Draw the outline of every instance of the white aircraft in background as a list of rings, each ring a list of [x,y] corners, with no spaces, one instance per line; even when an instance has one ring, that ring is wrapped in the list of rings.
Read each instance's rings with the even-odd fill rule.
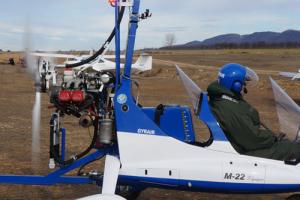
[[[65,67],[65,65],[68,65],[78,63],[89,57],[93,55],[93,50],[91,50],[89,54],[80,55],[68,54],[50,53],[43,52],[41,53],[31,53],[31,55],[42,58],[55,58],[53,59],[61,58],[66,60],[63,63],[63,64],[56,65],[56,67]],[[104,55],[106,52],[102,54],[101,53],[100,58],[101,56],[106,59],[114,58],[114,55]],[[124,58],[123,54],[121,58]]]
[[[61,65],[57,65],[55,66],[63,67],[68,64],[73,64],[81,61],[87,58],[92,55],[92,50],[89,55],[79,55],[65,54],[47,53],[31,53],[31,55],[42,58],[62,58],[67,59]]]
[[[284,77],[291,78],[293,79],[291,80],[300,80],[300,70],[299,68],[298,73],[292,72],[280,72],[279,75]]]
[[[82,55],[82,56],[67,54],[41,53],[36,53],[32,52],[34,53],[30,53],[31,56],[39,58],[38,61],[39,74],[41,79],[42,87],[42,93],[49,89],[51,80],[52,85],[56,85],[57,81],[57,72],[56,68],[64,68],[68,64],[72,64],[77,63],[85,59],[91,55]],[[108,70],[114,70],[116,66],[116,63],[107,59],[114,59],[116,55],[100,55],[94,60],[89,63],[76,67],[71,69],[76,72],[80,72],[84,71],[88,69],[92,69],[98,72]],[[132,66],[133,70],[137,73],[147,71],[152,69],[152,56],[143,53],[139,56],[137,60]],[[61,64],[54,64],[53,60],[58,58],[62,58],[67,59]],[[125,58],[125,56],[121,54],[121,58]],[[124,64],[121,64],[121,68],[124,68]]]
[[[77,71],[84,69],[91,68],[97,71],[111,70],[115,69],[116,64],[112,61],[108,60],[109,59],[113,59],[116,57],[113,55],[101,55],[93,61],[87,64],[82,65],[78,67],[72,68]],[[77,63],[85,59],[91,55],[82,55],[82,56],[67,54],[63,54],[41,53],[31,53],[32,56],[38,57],[42,59],[43,60],[48,60],[52,58],[64,58],[66,59],[63,64],[54,65],[55,69],[57,67],[64,67],[68,64],[72,64]],[[143,71],[147,71],[152,69],[152,56],[142,53],[139,57],[136,62],[132,65],[133,69],[143,72]],[[125,58],[125,56],[121,54],[121,58]],[[121,64],[121,68],[123,68],[125,64]]]
[[[116,66],[116,63],[112,61],[111,61],[107,59],[110,58],[114,59],[116,57],[112,55],[113,56],[106,55],[105,57],[101,57],[101,56],[91,63],[85,64],[76,68],[76,70],[84,71],[85,70],[89,68],[91,68],[96,71],[110,70],[114,70]],[[138,58],[136,62],[132,65],[133,70],[137,72],[141,72],[151,70],[152,68],[152,56],[150,56],[147,54],[141,54]],[[121,63],[121,68],[124,68],[124,64]],[[121,58],[125,58],[125,56],[121,56]]]

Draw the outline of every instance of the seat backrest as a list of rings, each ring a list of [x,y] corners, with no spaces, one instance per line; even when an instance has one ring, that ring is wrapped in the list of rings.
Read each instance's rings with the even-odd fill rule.
[[[195,141],[195,137],[191,113],[189,107],[185,106],[173,105],[164,105],[163,110],[160,117],[159,118],[159,123],[157,122],[156,115],[156,108],[151,107],[147,108],[142,108],[143,112],[159,126],[161,130],[163,130],[167,135],[187,143],[194,143]]]
[[[211,134],[212,140],[217,141],[228,141],[228,140],[224,133],[219,124],[212,113],[208,102],[208,98],[207,93],[202,92],[200,96],[199,102],[198,104],[199,108],[197,112],[197,116],[200,120],[204,122],[209,129]]]

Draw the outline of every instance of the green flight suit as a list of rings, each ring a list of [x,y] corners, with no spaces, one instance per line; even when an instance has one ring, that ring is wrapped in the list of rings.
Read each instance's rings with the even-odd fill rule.
[[[210,100],[210,106],[212,111],[231,144],[237,152],[248,155],[279,160],[300,159],[300,145],[285,139],[278,139],[272,131],[261,126],[259,114],[256,109],[246,102],[240,94],[236,94],[230,90],[221,86],[217,81],[210,84],[207,90]]]

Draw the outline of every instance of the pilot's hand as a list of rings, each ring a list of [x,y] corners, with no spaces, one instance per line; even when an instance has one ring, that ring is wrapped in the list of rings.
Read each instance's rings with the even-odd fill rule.
[[[277,137],[277,141],[279,141],[283,140],[286,136],[286,134],[281,132],[275,137]]]

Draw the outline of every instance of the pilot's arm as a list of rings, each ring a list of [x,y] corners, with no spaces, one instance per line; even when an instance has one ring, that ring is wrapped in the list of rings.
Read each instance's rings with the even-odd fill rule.
[[[252,151],[260,149],[269,148],[275,143],[277,139],[273,132],[271,130],[263,128],[259,125],[255,125],[250,117],[246,115],[247,116],[236,116],[232,119],[230,128],[227,129],[232,137],[232,140],[246,151]]]

